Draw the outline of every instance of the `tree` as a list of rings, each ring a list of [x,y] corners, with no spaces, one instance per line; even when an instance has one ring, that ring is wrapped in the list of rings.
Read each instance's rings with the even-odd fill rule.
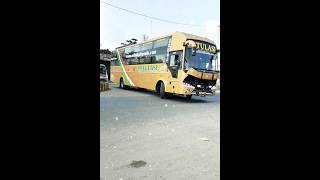
[[[134,44],[136,44],[137,40],[138,39],[132,38],[130,41]]]
[[[137,43],[137,39],[133,38],[130,40],[126,40],[127,43],[121,43],[121,45],[125,46],[135,44]]]
[[[108,49],[100,49],[100,53],[104,54],[108,54],[111,55],[111,51]]]

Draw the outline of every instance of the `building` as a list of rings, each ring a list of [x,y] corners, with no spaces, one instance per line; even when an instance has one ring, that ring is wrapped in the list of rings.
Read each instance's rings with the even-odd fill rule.
[[[115,60],[117,58],[113,58],[112,55],[108,54],[106,54],[100,53],[100,64],[104,64],[105,65],[107,69],[108,77],[110,77],[110,64],[111,60]]]

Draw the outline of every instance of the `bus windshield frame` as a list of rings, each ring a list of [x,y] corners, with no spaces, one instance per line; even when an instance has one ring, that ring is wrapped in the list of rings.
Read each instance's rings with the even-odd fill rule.
[[[192,68],[196,70],[213,71],[217,71],[217,53],[211,53],[200,50],[197,50],[195,56],[192,56],[192,49],[190,48],[186,48],[185,51],[184,66],[184,70],[188,70],[188,69]]]

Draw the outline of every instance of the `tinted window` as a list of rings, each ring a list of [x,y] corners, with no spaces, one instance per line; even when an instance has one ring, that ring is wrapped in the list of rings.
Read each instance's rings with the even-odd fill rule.
[[[154,48],[162,47],[167,46],[168,46],[169,42],[169,39],[172,37],[165,37],[167,38],[163,38],[155,41],[154,44]]]
[[[144,64],[145,59],[142,57],[137,58],[139,59],[139,64]]]
[[[166,56],[166,54],[157,54],[159,55],[155,55],[153,59],[153,62],[151,63],[161,63],[165,62]]]
[[[128,58],[123,58],[125,66],[126,65],[130,65],[130,61],[132,61]]]
[[[125,54],[129,54],[132,53],[133,49],[134,48],[130,47],[125,49]]]
[[[141,52],[142,47],[141,49],[141,45],[137,45],[137,46],[132,47],[132,51],[135,53],[139,52],[140,50]]]
[[[139,62],[138,58],[133,57],[135,58],[130,58],[129,61],[129,65],[134,65],[139,64]]]
[[[125,48],[125,50],[122,49],[121,52],[124,62],[125,65],[146,64],[157,63],[161,63],[166,62],[167,56],[166,58],[168,48],[168,44],[170,41],[171,37],[168,37],[164,38],[143,44],[135,45],[137,46],[129,47]]]
[[[152,48],[153,43],[152,42],[148,42],[150,43],[142,44],[141,49],[141,51],[149,50],[153,49]]]
[[[148,56],[144,58],[144,63],[147,64],[151,64],[152,63],[151,58],[153,57],[150,56]]]

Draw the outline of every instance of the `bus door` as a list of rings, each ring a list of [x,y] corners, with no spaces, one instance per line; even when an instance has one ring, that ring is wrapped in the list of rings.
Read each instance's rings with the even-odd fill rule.
[[[169,55],[168,69],[169,69],[171,73],[173,78],[177,78],[178,74],[178,70],[180,69],[182,61],[182,51],[176,51],[174,52],[170,52]]]

